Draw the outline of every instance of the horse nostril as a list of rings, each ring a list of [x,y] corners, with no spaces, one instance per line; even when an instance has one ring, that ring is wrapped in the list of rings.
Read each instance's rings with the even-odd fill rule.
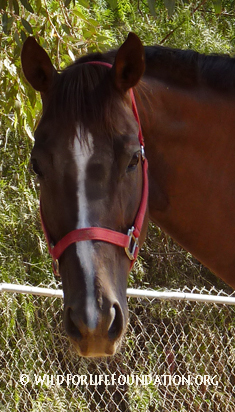
[[[70,337],[75,339],[78,340],[82,338],[82,335],[78,328],[74,322],[72,318],[72,309],[70,308],[68,308],[66,312],[65,324],[65,328],[67,333]]]
[[[110,326],[108,330],[108,335],[111,340],[117,339],[122,333],[123,327],[123,314],[121,309],[118,303],[115,303],[111,309],[112,321]]]
[[[69,337],[73,340],[77,342],[84,343],[88,336],[92,336],[97,339],[97,335],[98,336],[105,338],[112,342],[116,341],[122,334],[123,330],[124,320],[123,313],[119,303],[115,302],[111,307],[106,313],[100,313],[100,317],[98,322],[95,328],[89,328],[89,322],[84,320],[86,319],[79,313],[78,313],[68,306],[65,311],[65,315],[64,319],[65,329]]]

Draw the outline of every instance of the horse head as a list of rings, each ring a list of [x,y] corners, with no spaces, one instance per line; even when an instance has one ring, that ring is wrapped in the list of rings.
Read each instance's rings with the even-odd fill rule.
[[[40,182],[40,203],[43,224],[51,252],[69,236],[70,240],[55,258],[61,276],[64,294],[64,322],[66,331],[81,356],[102,356],[114,354],[127,325],[128,315],[126,297],[127,280],[132,258],[132,243],[137,244],[132,232],[128,236],[130,244],[123,248],[115,239],[120,234],[125,244],[128,231],[133,227],[141,202],[143,190],[143,151],[139,139],[140,126],[135,111],[133,112],[133,97],[129,92],[139,82],[144,70],[144,48],[136,35],[130,34],[125,42],[113,56],[97,54],[82,58],[61,72],[56,71],[44,49],[31,37],[25,41],[22,52],[22,64],[24,75],[33,88],[41,93],[43,105],[43,113],[35,133],[35,142],[31,157],[33,168]],[[142,244],[146,234],[148,217],[145,206],[138,236],[138,247]],[[91,228],[96,235],[79,238],[80,234],[87,234]],[[102,238],[106,230],[109,234],[106,240]],[[110,65],[103,64],[108,58]],[[102,234],[97,236],[96,227]],[[71,232],[75,237],[71,242]]]

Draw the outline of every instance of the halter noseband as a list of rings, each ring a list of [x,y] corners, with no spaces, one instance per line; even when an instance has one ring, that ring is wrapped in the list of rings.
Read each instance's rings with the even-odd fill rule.
[[[141,231],[146,211],[148,198],[148,164],[144,150],[144,139],[142,133],[141,126],[133,90],[130,88],[130,94],[132,102],[132,110],[139,127],[139,131],[138,135],[139,141],[141,147],[142,159],[143,181],[142,196],[139,208],[133,225],[126,234],[112,230],[99,227],[92,227],[77,229],[70,232],[66,235],[54,245],[46,228],[43,217],[41,203],[40,204],[41,223],[47,243],[49,252],[53,260],[53,269],[55,276],[60,276],[59,269],[59,259],[68,246],[76,242],[92,240],[97,240],[107,242],[124,248],[127,255],[131,262],[130,271],[137,257],[139,249],[139,238]],[[111,64],[105,62],[95,61],[90,61],[85,64],[97,64],[106,66],[112,68]]]

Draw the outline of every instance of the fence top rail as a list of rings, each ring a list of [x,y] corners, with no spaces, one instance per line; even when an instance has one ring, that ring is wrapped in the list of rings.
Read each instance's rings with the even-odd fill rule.
[[[180,292],[174,291],[161,291],[143,290],[137,289],[127,288],[127,296],[137,298],[144,298],[164,300],[178,300],[211,303],[231,305],[235,305],[235,297],[205,294]],[[48,297],[54,297],[63,298],[63,292],[61,289],[57,289],[24,285],[5,283],[0,283],[0,293],[6,292],[13,293],[29,294]]]

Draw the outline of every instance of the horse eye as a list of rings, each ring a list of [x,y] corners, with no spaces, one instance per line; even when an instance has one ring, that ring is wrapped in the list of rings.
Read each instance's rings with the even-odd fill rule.
[[[38,164],[36,159],[31,159],[31,162],[32,168],[35,174],[39,177],[43,177],[43,174]]]
[[[128,172],[135,170],[135,169],[139,162],[140,158],[140,153],[139,151],[135,153],[132,158],[128,166],[127,171]]]

